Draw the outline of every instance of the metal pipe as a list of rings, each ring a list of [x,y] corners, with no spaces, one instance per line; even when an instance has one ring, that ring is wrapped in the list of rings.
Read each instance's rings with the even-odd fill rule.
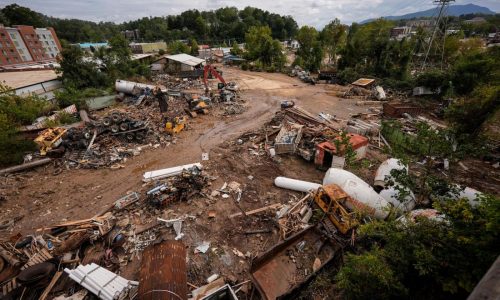
[[[47,164],[53,160],[50,158],[45,158],[40,160],[39,160],[19,165],[3,169],[0,170],[0,175],[3,175],[20,171],[31,169],[36,167],[39,166]]]

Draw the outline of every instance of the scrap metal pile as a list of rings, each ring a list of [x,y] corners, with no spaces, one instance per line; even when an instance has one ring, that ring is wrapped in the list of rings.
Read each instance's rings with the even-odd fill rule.
[[[139,256],[146,247],[162,242],[162,235],[172,227],[176,239],[183,239],[182,224],[196,218],[195,216],[178,216],[166,210],[159,210],[166,208],[175,201],[189,201],[196,195],[202,193],[208,184],[209,176],[203,173],[199,166],[179,170],[176,175],[148,182],[143,192],[131,192],[105,208],[95,216],[87,219],[69,221],[37,229],[32,235],[23,236],[19,234],[0,240],[0,298],[13,299],[25,298],[30,299],[45,299],[50,295],[64,294],[68,295],[91,292],[101,299],[131,299],[136,294],[138,282],[126,280],[115,273]],[[102,274],[97,277],[90,274],[97,273]],[[116,281],[111,285],[111,279]]]
[[[95,121],[92,121],[82,128],[70,128],[62,138],[62,146],[66,149],[65,158],[68,167],[94,168],[115,166],[129,157],[137,154],[143,149],[134,145],[143,145],[160,142],[150,128],[150,122],[132,118],[127,112],[121,111],[115,111]]]

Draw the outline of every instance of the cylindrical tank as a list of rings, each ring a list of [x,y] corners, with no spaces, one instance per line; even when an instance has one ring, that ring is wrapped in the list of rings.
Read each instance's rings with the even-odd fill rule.
[[[151,85],[134,82],[122,80],[116,80],[115,84],[115,88],[117,92],[121,92],[127,94],[132,94],[135,87],[137,87],[143,89],[147,88],[152,89],[156,88],[155,87],[154,85]]]
[[[321,187],[321,184],[298,180],[285,177],[276,177],[275,180],[275,185],[279,187],[296,191],[305,192],[314,191]]]
[[[391,171],[395,169],[397,170],[401,170],[406,169],[406,173],[408,173],[408,168],[399,160],[394,158],[390,158],[383,162],[379,167],[376,172],[374,180],[374,185],[376,186],[385,187],[387,177],[392,178],[391,173]]]
[[[398,191],[394,186],[386,189],[384,189],[378,194],[381,196],[390,203],[392,204],[398,214],[405,213],[410,211],[414,208],[416,204],[415,199],[413,192],[409,191],[409,195],[405,196],[403,202],[399,201],[398,196]]]
[[[391,206],[385,199],[376,192],[373,188],[360,178],[352,173],[338,168],[330,168],[326,173],[323,181],[323,185],[332,184],[336,184],[342,188],[356,202],[352,203],[348,202],[346,204],[350,210],[361,210],[369,214],[378,219],[385,219],[389,214]]]

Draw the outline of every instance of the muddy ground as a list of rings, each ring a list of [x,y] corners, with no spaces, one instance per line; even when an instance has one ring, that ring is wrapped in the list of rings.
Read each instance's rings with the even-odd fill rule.
[[[188,249],[188,281],[197,286],[202,285],[208,276],[217,273],[233,281],[244,281],[249,279],[248,269],[252,258],[262,253],[279,241],[278,227],[272,213],[228,219],[229,214],[258,208],[274,203],[284,203],[299,198],[300,194],[276,188],[273,184],[275,176],[285,176],[320,183],[325,173],[296,156],[281,156],[274,161],[263,151],[260,156],[251,138],[262,132],[263,125],[274,117],[282,100],[293,100],[299,106],[314,114],[325,112],[347,120],[351,114],[367,112],[367,106],[356,106],[357,98],[343,99],[337,96],[347,88],[341,86],[320,84],[313,86],[282,74],[260,73],[247,72],[232,68],[223,68],[225,79],[237,81],[241,89],[241,96],[248,108],[243,114],[224,117],[203,115],[189,121],[188,129],[177,135],[175,143],[156,149],[150,148],[127,160],[121,169],[67,170],[55,175],[55,168],[51,165],[0,179],[0,220],[22,217],[9,231],[1,233],[5,237],[15,234],[31,234],[38,228],[66,221],[90,218],[130,191],[144,191],[142,176],[144,172],[201,161],[202,153],[209,152],[209,161],[202,162],[206,173],[212,177],[208,192],[218,189],[226,182],[236,181],[241,184],[243,192],[239,204],[232,198],[215,197],[211,199],[199,196],[186,202],[174,203],[164,209],[171,216],[189,215],[194,217],[183,223],[184,241]],[[369,151],[366,163],[355,172],[370,182],[377,167],[387,156],[377,151]],[[137,280],[140,258],[133,258],[122,270],[123,277]],[[204,241],[210,242],[210,250],[204,254],[195,254],[194,249]],[[163,228],[159,232],[164,239],[171,239],[175,236],[171,228]],[[271,233],[245,235],[244,231],[271,229]],[[241,137],[244,143],[236,143]]]

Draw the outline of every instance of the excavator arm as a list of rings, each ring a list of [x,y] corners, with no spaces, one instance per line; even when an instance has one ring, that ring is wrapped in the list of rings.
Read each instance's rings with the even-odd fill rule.
[[[208,64],[209,65],[205,65],[204,69],[203,80],[205,87],[206,91],[207,90],[209,89],[208,84],[208,73],[210,72],[214,78],[217,78],[225,87],[226,85],[226,83],[224,79],[215,69],[212,65]]]

